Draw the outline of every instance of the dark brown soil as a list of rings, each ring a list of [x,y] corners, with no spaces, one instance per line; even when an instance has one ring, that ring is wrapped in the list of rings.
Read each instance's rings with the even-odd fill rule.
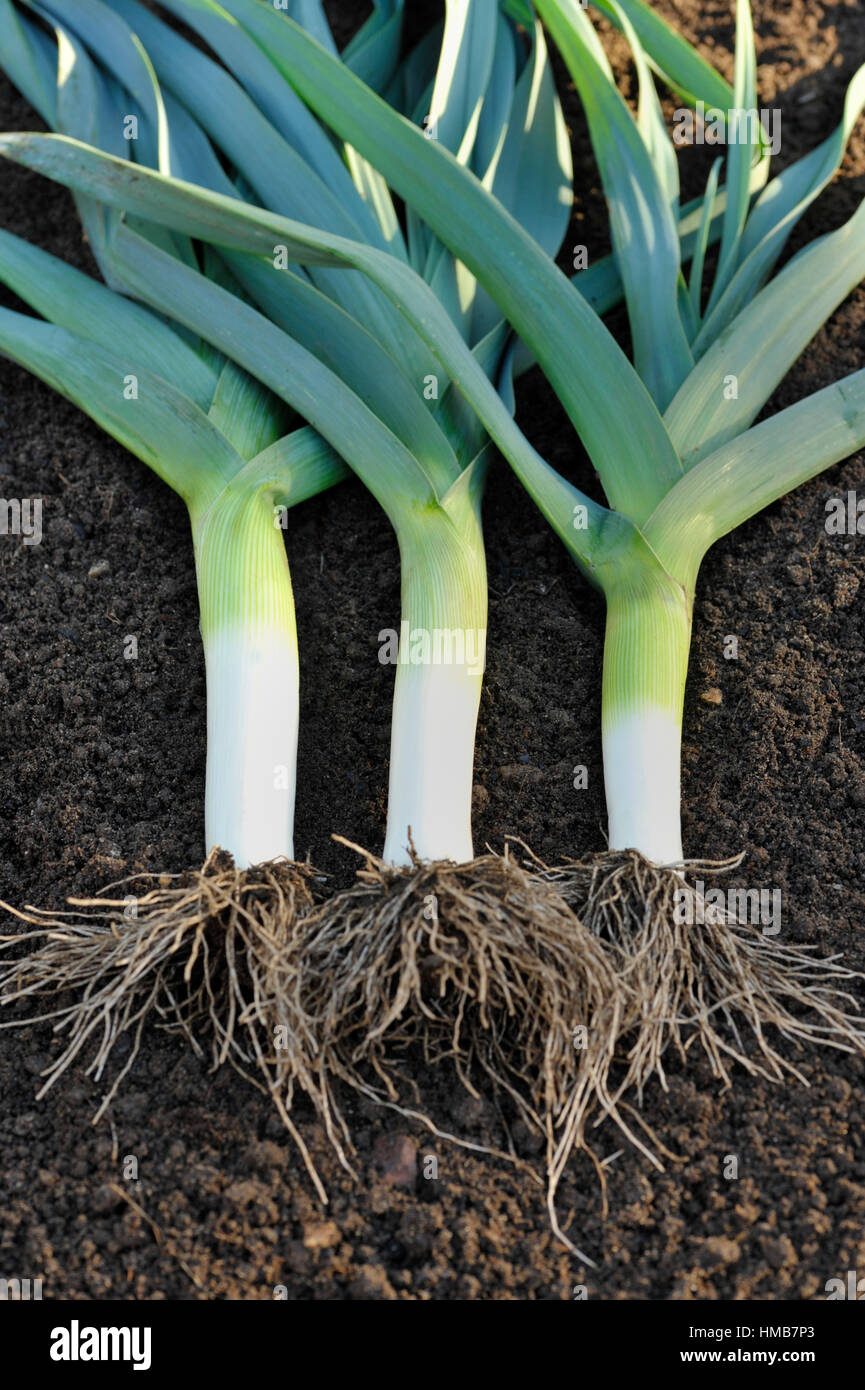
[[[801,1063],[811,1086],[774,1087],[743,1075],[722,1095],[698,1060],[645,1097],[645,1116],[681,1159],[661,1175],[629,1149],[609,1161],[606,1221],[591,1161],[577,1157],[560,1193],[561,1210],[599,1268],[581,1269],[550,1236],[540,1188],[510,1164],[456,1149],[390,1115],[346,1098],[357,1136],[361,1181],[343,1174],[303,1104],[296,1116],[329,1187],[330,1207],[323,1212],[270,1103],[230,1071],[210,1075],[181,1040],[151,1031],[107,1122],[88,1124],[103,1091],[78,1068],[37,1104],[38,1076],[59,1044],[45,1027],[0,1035],[0,1277],[43,1277],[46,1296],[79,1299],[271,1299],[276,1284],[304,1299],[569,1299],[577,1282],[602,1299],[793,1299],[820,1296],[828,1279],[865,1268],[865,1064],[840,1056],[809,1056]],[[49,907],[138,869],[181,869],[202,859],[204,680],[187,518],[179,500],[78,412],[20,369],[0,360],[0,489],[4,497],[43,497],[45,538],[37,547],[1,536],[3,794],[0,804],[0,896]],[[685,722],[684,787],[686,852],[713,857],[748,851],[736,881],[782,890],[784,933],[865,966],[862,925],[865,896],[865,607],[858,598],[865,540],[825,534],[825,500],[865,484],[862,455],[809,484],[717,546],[701,571]],[[489,661],[476,755],[476,844],[497,847],[516,833],[547,859],[604,845],[598,706],[603,610],[503,463],[492,474],[485,510],[491,589]],[[331,832],[378,848],[384,828],[391,673],[376,661],[378,630],[398,623],[398,554],[384,517],[359,485],[349,484],[296,512],[288,540],[297,598],[303,677],[297,844],[342,885],[356,865]],[[761,99],[783,108],[783,163],[806,151],[838,122],[846,79],[865,58],[865,33],[859,1],[758,0]],[[91,265],[69,197],[56,187],[5,164],[0,173],[0,224],[86,268]],[[832,319],[777,393],[774,409],[862,366],[865,290],[859,289]],[[591,488],[586,462],[537,372],[521,389],[521,422],[551,461]],[[732,77],[732,12],[726,0],[666,0],[657,6]],[[471,1101],[446,1078],[418,1074],[429,1104],[445,1125],[500,1148],[507,1140],[491,1100]],[[847,218],[865,192],[865,126],[860,124],[838,179],[796,232],[793,248]],[[578,167],[574,240],[604,251],[603,211],[582,120],[569,98]],[[36,119],[5,82],[0,89],[0,127],[28,129]],[[537,1164],[534,1138],[517,1127],[515,1151]],[[706,171],[699,151],[685,163],[691,192]],[[598,1131],[601,1157],[620,1148],[616,1131]],[[589,767],[589,789],[573,790],[574,765]],[[724,660],[725,635],[739,637],[739,660]],[[125,635],[138,636],[138,660],[124,660]],[[129,1158],[138,1160],[138,1184],[124,1180]]]

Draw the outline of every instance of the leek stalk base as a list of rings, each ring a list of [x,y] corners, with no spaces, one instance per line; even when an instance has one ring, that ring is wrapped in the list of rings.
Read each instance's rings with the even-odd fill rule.
[[[282,531],[275,523],[274,485],[244,471],[199,516],[193,509],[192,518],[207,684],[207,753],[205,803],[205,853],[219,848],[229,853],[240,870],[282,858],[292,860],[299,702],[299,672],[294,603]]]
[[[676,865],[682,862],[680,761],[682,716],[691,632],[691,597],[662,570],[641,566],[627,583],[608,594],[602,698],[602,732],[605,786],[609,823],[610,850],[636,850],[656,864]]]
[[[462,493],[419,517],[404,516],[397,527],[401,556],[402,618],[393,703],[385,862],[408,867],[415,857],[430,861],[472,861],[471,808],[474,745],[485,659],[487,615],[486,567],[477,498]]]

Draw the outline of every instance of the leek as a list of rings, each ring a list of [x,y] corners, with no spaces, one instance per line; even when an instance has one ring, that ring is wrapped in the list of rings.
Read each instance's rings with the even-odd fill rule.
[[[5,283],[46,317],[43,321],[8,310],[0,310],[0,350],[50,383],[147,464],[181,496],[189,509],[195,554],[208,691],[205,849],[222,846],[242,868],[276,858],[292,859],[298,708],[298,662],[293,600],[282,532],[274,516],[346,476],[347,470],[327,444],[306,427],[284,435],[282,404],[230,363],[204,359],[161,319],[10,234],[0,231],[0,272]],[[134,357],[116,344],[135,342]]]
[[[71,398],[177,490],[190,510],[208,685],[205,850],[226,849],[241,868],[275,859],[292,859],[299,696],[297,640],[291,586],[279,520],[290,507],[346,476],[349,471],[320,436],[305,428],[284,434],[287,411],[277,398],[219,354],[199,343],[196,348],[163,320],[8,233],[0,232],[0,278],[48,322],[5,311],[0,325],[0,348]],[[62,28],[57,28],[57,107],[42,99],[42,110],[64,124],[109,127],[103,81],[78,44]],[[91,200],[78,200],[92,243],[103,265],[108,262],[102,210]],[[48,38],[37,29],[6,28],[43,55]],[[130,52],[146,84],[146,62]],[[153,120],[165,136],[164,111]]]
[[[298,658],[292,590],[279,514],[344,478],[348,471],[330,447],[307,426],[285,432],[286,412],[279,401],[231,363],[194,345],[155,315],[6,232],[0,232],[0,276],[44,318],[0,308],[0,350],[69,398],[177,492],[188,507],[193,535],[207,685],[207,741],[204,869],[184,882],[137,893],[135,915],[128,916],[129,895],[117,902],[97,898],[81,921],[11,907],[34,930],[3,938],[2,946],[30,944],[30,951],[0,972],[1,1002],[48,999],[46,1017],[65,1030],[65,1045],[45,1072],[44,1095],[90,1040],[98,1043],[90,1069],[99,1078],[120,1035],[132,1029],[133,1047],[96,1113],[103,1114],[136,1056],[143,1018],[154,1005],[184,1030],[210,1031],[214,1061],[229,1057],[244,1070],[258,1058],[268,1079],[272,978],[282,970],[281,947],[299,913],[312,907],[311,870],[292,864],[298,713]],[[231,853],[237,868],[226,869],[214,847]],[[262,875],[247,868],[265,862],[272,866]],[[72,1003],[51,1002],[70,991]]]

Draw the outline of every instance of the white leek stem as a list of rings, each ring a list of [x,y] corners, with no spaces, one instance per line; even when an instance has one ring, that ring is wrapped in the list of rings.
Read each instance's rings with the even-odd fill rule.
[[[207,758],[205,804],[206,850],[217,846],[231,853],[240,869],[284,856],[292,859],[299,699],[298,661],[294,606],[282,532],[274,521],[273,488],[262,482],[250,464],[193,523],[207,685]]]
[[[658,572],[643,570],[608,599],[602,707],[604,772],[609,824],[609,847],[613,850],[636,849],[655,864],[677,864],[683,861],[681,822],[681,727],[691,628],[691,598],[659,568]]]
[[[427,510],[419,521],[399,528],[402,581],[402,621],[393,706],[388,811],[384,859],[393,865],[409,865],[412,849],[422,860],[466,862],[472,859],[471,808],[474,742],[485,659],[487,603],[485,556],[476,498],[468,494],[450,498],[446,508]]]
[[[682,862],[680,767],[681,733],[678,721],[663,710],[642,709],[604,724],[603,737],[604,774],[609,822],[609,845],[611,849],[635,848],[655,864],[673,864]]]
[[[207,752],[205,806],[206,848],[219,846],[229,851],[240,869],[284,856],[292,859],[299,695],[297,650],[281,630],[248,630],[231,626],[205,638],[207,693]]]
[[[448,665],[398,666],[393,704],[387,834],[383,857],[391,864],[409,864],[409,839],[420,859],[465,862],[472,859],[471,806],[474,744],[482,677],[468,675],[464,666]]]

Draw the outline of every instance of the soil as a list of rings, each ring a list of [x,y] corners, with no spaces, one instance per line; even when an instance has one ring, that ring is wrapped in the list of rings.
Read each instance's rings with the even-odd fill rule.
[[[644,1096],[645,1116],[677,1156],[660,1174],[604,1126],[596,1132],[597,1155],[608,1158],[606,1219],[592,1162],[577,1156],[561,1189],[560,1208],[598,1268],[581,1268],[550,1235],[541,1190],[524,1168],[450,1146],[397,1116],[345,1098],[358,1143],[358,1181],[340,1170],[312,1113],[300,1103],[295,1117],[328,1186],[330,1205],[323,1211],[270,1103],[228,1069],[212,1075],[181,1040],[152,1029],[117,1101],[97,1129],[88,1122],[105,1088],[76,1066],[47,1098],[37,1102],[38,1076],[59,1045],[49,1026],[0,1034],[0,1276],[43,1277],[46,1296],[74,1299],[271,1299],[280,1284],[291,1299],[569,1299],[576,1283],[600,1299],[797,1299],[821,1296],[827,1279],[865,1270],[865,1063],[840,1054],[799,1058],[808,1085],[774,1086],[740,1072],[724,1094],[697,1057]],[[74,408],[19,368],[0,360],[0,489],[5,497],[44,499],[43,543],[0,536],[2,580],[0,896],[50,907],[137,870],[178,870],[201,861],[205,693],[187,515],[174,494]],[[747,851],[733,882],[781,889],[785,939],[811,943],[864,968],[865,607],[856,594],[865,575],[862,538],[826,535],[826,500],[865,486],[865,460],[859,454],[765,512],[714,548],[701,571],[684,727],[685,852],[716,858]],[[475,843],[499,848],[516,833],[547,860],[604,846],[598,690],[604,613],[502,462],[493,471],[485,506],[491,589],[489,656],[476,753]],[[398,553],[384,516],[353,482],[293,512],[288,544],[296,591],[303,670],[297,847],[342,885],[356,866],[332,831],[377,849],[384,827],[391,672],[376,661],[378,630],[398,624]],[[756,0],[761,101],[783,110],[782,166],[824,138],[838,121],[846,82],[865,57],[865,32],[859,0]],[[0,180],[0,225],[92,270],[70,198],[56,186],[7,164]],[[865,287],[832,317],[776,394],[771,411],[862,366]],[[518,416],[541,451],[583,487],[595,488],[590,468],[537,370],[522,382]],[[429,1105],[447,1127],[499,1148],[508,1141],[492,1098],[469,1099],[445,1073],[419,1076]],[[865,193],[865,125],[859,124],[837,179],[796,231],[790,250],[845,221]],[[656,6],[732,78],[732,22],[728,0],[664,0]],[[567,95],[577,166],[574,241],[605,251],[603,206],[580,112]],[[37,119],[5,81],[0,88],[0,128],[33,129]],[[706,175],[705,150],[682,158],[687,193]],[[517,1153],[539,1168],[536,1140],[517,1126],[510,1135]],[[626,89],[631,81],[620,40],[611,46]],[[334,6],[348,31],[362,6]],[[409,6],[417,32],[436,7]],[[573,789],[575,765],[588,767],[588,788]],[[138,637],[138,659],[124,659],[126,636]],[[738,660],[724,659],[726,637],[738,637]]]

